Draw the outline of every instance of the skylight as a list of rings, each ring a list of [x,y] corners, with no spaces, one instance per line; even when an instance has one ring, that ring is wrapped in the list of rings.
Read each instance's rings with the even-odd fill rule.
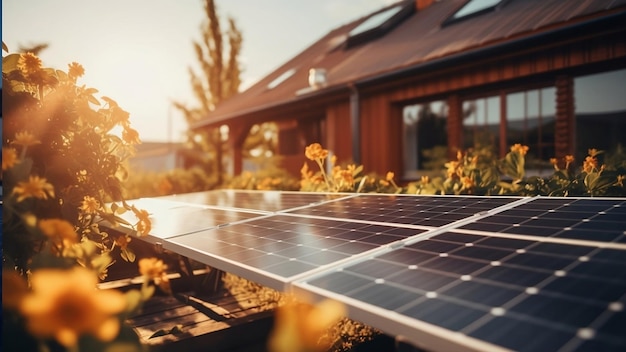
[[[492,8],[499,4],[503,0],[469,0],[466,4],[457,11],[452,17],[452,19],[458,19],[487,9]]]
[[[365,32],[380,26],[392,17],[402,10],[402,6],[398,5],[390,8],[384,11],[374,15],[370,17],[359,25],[353,29],[349,32],[349,36],[354,36]]]
[[[291,68],[283,73],[279,76],[270,82],[267,86],[268,89],[272,89],[276,87],[285,81],[289,78],[296,72],[296,68]]]

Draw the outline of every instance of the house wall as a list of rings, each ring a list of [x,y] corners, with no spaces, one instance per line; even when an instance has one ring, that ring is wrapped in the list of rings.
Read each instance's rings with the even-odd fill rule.
[[[489,92],[497,92],[503,89],[513,89],[542,82],[557,87],[557,130],[555,138],[556,158],[574,152],[574,109],[572,77],[583,74],[626,67],[626,43],[623,39],[626,35],[623,30],[617,32],[588,34],[581,38],[571,38],[566,41],[539,43],[531,48],[470,61],[439,70],[434,70],[361,87],[360,114],[361,162],[367,170],[381,174],[392,171],[399,175],[403,173],[401,106],[406,103],[436,99],[446,99],[449,105],[448,128],[448,147],[451,158],[462,145],[462,101],[464,97]],[[350,110],[345,108],[328,110],[327,119],[337,126],[350,120]],[[345,137],[335,131],[330,134],[329,145],[341,145],[346,142]]]

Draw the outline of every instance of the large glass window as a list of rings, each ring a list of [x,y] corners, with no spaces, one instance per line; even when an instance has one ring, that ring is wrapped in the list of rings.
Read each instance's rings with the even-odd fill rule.
[[[418,170],[440,170],[447,159],[447,126],[448,107],[446,101],[435,101],[411,105],[403,107],[403,127],[404,169],[406,178],[416,178]]]
[[[507,120],[506,135],[507,147],[518,143],[529,146],[529,150],[526,158],[531,167],[535,163],[547,162],[551,158],[555,156],[554,140],[556,108],[556,100],[555,98],[556,90],[553,86],[545,88],[512,93],[507,95]]]
[[[465,149],[477,147],[490,146],[498,147],[500,138],[500,122],[501,120],[499,96],[492,96],[471,100],[467,100],[463,102],[463,136]]]
[[[598,74],[583,76],[574,79],[576,132],[576,160],[583,160],[589,148],[594,148],[607,151],[613,151],[619,144],[626,147],[626,68],[621,70],[606,72]]]

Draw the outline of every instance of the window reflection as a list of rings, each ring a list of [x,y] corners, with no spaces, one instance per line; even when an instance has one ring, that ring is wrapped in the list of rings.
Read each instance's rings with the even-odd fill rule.
[[[532,164],[542,161],[546,161],[555,156],[554,140],[556,107],[556,99],[555,101],[556,89],[552,87],[545,88],[513,93],[507,95],[507,122],[506,135],[507,147],[519,143],[530,147],[526,159]]]
[[[446,101],[434,101],[425,103],[406,106],[403,109],[403,133],[404,163],[405,177],[416,177],[416,170],[439,170],[447,160],[447,132],[446,127],[448,111],[448,107]]]
[[[574,89],[576,129],[576,160],[584,160],[588,149],[593,148],[608,151],[614,150],[620,144],[626,147],[626,69],[574,78]]]
[[[465,149],[477,147],[496,147],[499,145],[500,133],[500,110],[499,97],[495,96],[471,100],[466,100],[463,104],[463,129],[464,147]]]

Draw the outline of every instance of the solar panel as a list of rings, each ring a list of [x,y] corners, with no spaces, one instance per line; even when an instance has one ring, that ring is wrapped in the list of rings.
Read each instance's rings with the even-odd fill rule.
[[[520,199],[511,197],[429,196],[385,195],[364,194],[357,196],[338,200],[311,207],[302,208],[290,212],[292,213],[312,216],[329,217],[340,217],[345,219],[369,221],[396,224],[408,224],[432,227],[439,227],[448,225],[456,221],[509,204]]]
[[[556,243],[504,239],[492,237],[446,232],[415,243],[387,251],[355,263],[348,263],[334,270],[304,279],[294,284],[297,289],[341,300],[353,309],[353,315],[384,330],[411,337],[413,341],[427,349],[439,350],[450,342],[446,336],[416,339],[416,324],[426,324],[454,332],[459,339],[457,348],[475,348],[479,343],[486,342],[502,348],[524,351],[549,350],[592,350],[589,346],[603,347],[596,350],[617,350],[626,346],[626,335],[617,326],[626,326],[626,318],[623,309],[626,298],[626,281],[623,274],[626,268],[626,247],[619,249],[607,249]]]
[[[227,271],[244,276],[252,274],[258,282],[279,289],[285,289],[285,283],[292,281],[296,277],[396,242],[426,231],[421,229],[349,222],[341,220],[321,219],[283,214],[269,216],[174,238],[164,243],[164,247],[218,268],[223,265],[229,266]]]
[[[339,194],[219,190],[136,201],[137,206],[151,211],[154,229],[148,240],[157,240],[166,248],[206,264],[277,289],[312,294],[318,298],[332,298],[347,304],[350,317],[397,336],[402,336],[427,350],[444,351],[450,350],[591,351],[626,350],[626,312],[624,308],[626,301],[626,198],[557,198],[387,195],[379,194]]]
[[[516,207],[501,212],[496,215],[478,219],[461,227],[461,229],[554,238],[573,239],[589,241],[626,243],[626,227],[624,223],[626,216],[626,201],[621,200],[601,199],[538,198]]]

